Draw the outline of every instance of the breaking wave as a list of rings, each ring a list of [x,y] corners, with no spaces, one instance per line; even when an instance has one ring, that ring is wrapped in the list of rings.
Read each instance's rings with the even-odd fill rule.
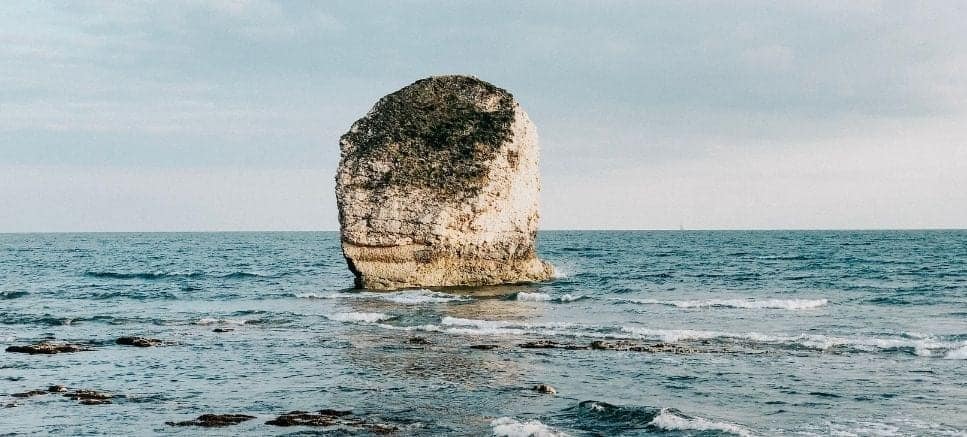
[[[663,407],[657,416],[649,423],[649,426],[668,431],[718,431],[741,436],[752,436],[751,432],[743,427],[729,422],[715,421],[699,417],[692,417],[677,413],[672,410]]]
[[[353,322],[374,323],[390,319],[393,317],[386,314],[371,312],[344,312],[325,316],[330,320],[342,322]]]
[[[612,298],[612,300],[624,303],[630,303],[648,305],[659,305],[672,306],[680,308],[729,308],[752,309],[771,309],[804,310],[815,309],[828,305],[828,299],[766,299],[762,300],[740,299],[719,299],[697,300],[668,300]]]
[[[194,324],[204,326],[217,324],[238,325],[242,325],[254,322],[250,320],[237,319],[219,318],[203,318],[194,322]]]
[[[370,292],[348,293],[327,293],[323,294],[313,293],[296,294],[295,297],[306,299],[370,299],[381,300],[404,305],[471,301],[472,298],[423,289],[415,289],[392,292]]]
[[[554,430],[541,422],[537,420],[521,421],[508,417],[500,417],[492,421],[491,424],[494,436],[507,437],[563,437],[569,435],[563,432]]]
[[[533,293],[523,292],[516,293],[516,300],[520,301],[537,302],[546,302],[565,303],[572,302],[588,298],[588,296],[581,295],[575,296],[569,294],[565,294],[558,297],[553,297],[546,293],[541,293],[537,292]]]

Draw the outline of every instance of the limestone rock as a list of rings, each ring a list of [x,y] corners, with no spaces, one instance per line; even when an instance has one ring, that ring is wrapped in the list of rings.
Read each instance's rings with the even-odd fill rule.
[[[420,80],[383,98],[340,139],[341,158],[335,181],[343,252],[360,288],[387,289],[428,286],[473,286],[549,280],[553,268],[536,257],[535,242],[538,220],[538,145],[536,128],[508,91],[468,76],[439,76]]]

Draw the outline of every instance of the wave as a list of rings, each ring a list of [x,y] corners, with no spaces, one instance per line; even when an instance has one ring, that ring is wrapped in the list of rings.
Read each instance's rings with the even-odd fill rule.
[[[520,421],[509,417],[501,417],[491,421],[492,431],[492,435],[502,437],[563,437],[569,435],[563,432],[555,430],[537,420]]]
[[[29,292],[25,291],[5,291],[0,293],[0,300],[7,300],[19,298],[24,297],[30,294]]]
[[[399,326],[383,324],[377,326],[394,330],[443,332],[460,335],[522,336],[567,337],[578,338],[655,341],[667,343],[692,342],[706,342],[713,345],[718,344],[718,349],[728,350],[732,346],[787,348],[804,350],[854,352],[902,352],[924,357],[942,357],[959,360],[966,353],[963,342],[945,341],[932,336],[913,337],[909,335],[897,338],[865,337],[845,337],[811,334],[789,335],[751,332],[743,333],[686,329],[666,329],[629,326],[607,326],[579,324],[562,322],[550,323],[530,323],[513,321],[468,319],[446,316],[438,323],[410,326]],[[382,321],[386,319],[373,319],[366,322]],[[379,313],[362,313],[386,316]]]
[[[962,360],[967,360],[967,344],[959,348],[949,350],[944,357],[945,359]]]
[[[749,430],[739,425],[727,422],[715,421],[699,417],[692,417],[677,413],[672,410],[663,407],[661,410],[648,425],[660,429],[668,431],[717,431],[724,432],[741,436],[750,436],[753,434]]]
[[[183,278],[194,278],[211,277],[227,279],[262,278],[271,278],[277,276],[269,273],[254,271],[238,271],[220,275],[213,275],[200,272],[168,272],[164,271],[146,272],[124,272],[102,271],[85,271],[84,276],[95,278],[128,280],[132,279],[153,280]]]
[[[620,330],[640,338],[653,339],[671,343],[685,341],[708,340],[728,341],[758,345],[782,346],[825,351],[831,349],[842,348],[868,352],[882,352],[897,351],[908,352],[923,357],[938,357],[957,347],[954,343],[941,341],[930,337],[916,338],[892,338],[858,337],[850,338],[811,334],[802,334],[797,336],[764,334],[755,332],[745,333],[736,333],[682,329],[678,330],[641,328],[624,326]]]
[[[686,300],[665,300],[610,298],[613,300],[624,303],[630,303],[648,305],[659,305],[672,306],[680,308],[727,308],[750,309],[771,309],[804,310],[819,308],[828,305],[828,299],[776,299],[754,300],[730,299]]]
[[[354,322],[373,323],[390,319],[394,317],[382,313],[366,312],[345,312],[324,316],[327,318],[334,321],[345,322]]]
[[[565,294],[555,298],[546,293],[541,293],[537,292],[533,293],[523,292],[516,293],[516,300],[520,301],[539,302],[544,302],[567,303],[589,298],[590,297],[582,295],[574,296],[570,294]]]
[[[399,304],[408,305],[431,303],[444,303],[451,302],[472,301],[471,297],[450,294],[423,289],[416,289],[393,292],[370,292],[348,293],[327,293],[323,294],[313,293],[296,294],[295,297],[306,299],[338,299],[342,298],[351,299],[377,299]]]
[[[203,318],[194,322],[194,324],[199,325],[227,324],[232,325],[241,325],[255,323],[255,321],[251,320],[234,319],[222,318]]]
[[[117,279],[139,279],[152,280],[170,278],[194,278],[203,276],[203,274],[198,272],[166,272],[162,271],[150,272],[122,272],[100,271],[85,271],[84,276],[96,278]]]

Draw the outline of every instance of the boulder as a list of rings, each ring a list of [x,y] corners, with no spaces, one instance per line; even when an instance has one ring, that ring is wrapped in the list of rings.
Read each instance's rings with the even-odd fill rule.
[[[551,278],[553,267],[537,258],[535,247],[538,218],[538,145],[536,128],[509,92],[476,78],[465,76],[440,76],[423,79],[382,98],[340,138],[341,157],[335,181],[343,252],[351,271],[356,275],[356,287],[382,290],[434,286],[473,286],[542,281]]]

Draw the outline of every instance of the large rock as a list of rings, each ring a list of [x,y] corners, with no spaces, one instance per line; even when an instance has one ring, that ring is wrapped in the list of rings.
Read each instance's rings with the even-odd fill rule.
[[[549,280],[553,268],[536,257],[535,242],[538,220],[538,145],[536,128],[509,92],[470,76],[440,76],[420,80],[379,100],[367,115],[357,121],[340,140],[341,159],[336,178],[336,191],[344,256],[356,277],[357,288],[384,289],[429,286],[487,285]]]

